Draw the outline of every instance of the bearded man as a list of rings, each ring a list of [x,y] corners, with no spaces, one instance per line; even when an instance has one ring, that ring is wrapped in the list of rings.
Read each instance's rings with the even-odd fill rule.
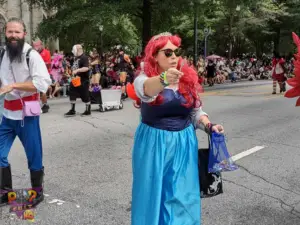
[[[6,46],[1,52],[0,76],[1,82],[0,94],[5,96],[2,120],[0,126],[0,205],[4,205],[8,203],[8,192],[12,190],[12,181],[11,168],[8,160],[8,156],[12,145],[17,135],[24,146],[27,159],[28,169],[29,167],[32,188],[35,192],[32,203],[34,207],[44,199],[43,192],[43,187],[44,169],[42,159],[42,144],[39,119],[40,110],[39,99],[40,92],[45,93],[51,83],[51,80],[44,62],[39,53],[33,50],[29,44],[25,43],[26,29],[24,22],[20,19],[16,18],[10,18],[5,26],[5,30]]]

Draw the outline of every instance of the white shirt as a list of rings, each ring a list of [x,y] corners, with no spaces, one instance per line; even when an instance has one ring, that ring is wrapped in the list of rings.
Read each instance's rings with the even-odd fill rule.
[[[3,114],[4,100],[4,96],[2,96],[4,95],[0,96],[0,117],[1,119]]]
[[[51,83],[50,76],[46,67],[45,63],[40,55],[37,51],[33,50],[30,52],[29,69],[26,60],[26,52],[32,47],[25,42],[23,50],[22,61],[21,63],[14,61],[11,64],[6,51],[3,57],[0,69],[0,77],[2,85],[3,86],[9,85],[15,83],[14,81],[13,74],[14,74],[17,83],[30,82],[30,80],[39,92],[46,93]],[[5,97],[6,100],[15,100],[20,98],[18,94],[18,91],[22,98],[24,97],[33,95],[35,93],[14,90],[11,92],[6,94]],[[22,120],[23,117],[22,110],[16,111],[11,111],[4,108],[3,114],[5,117],[14,120]],[[12,75],[12,70],[14,71]]]

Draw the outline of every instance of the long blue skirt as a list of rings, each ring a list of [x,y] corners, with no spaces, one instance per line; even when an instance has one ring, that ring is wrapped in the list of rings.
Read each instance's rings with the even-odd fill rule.
[[[198,169],[198,144],[195,131],[192,125],[181,131],[176,132],[172,132],[153,128],[145,124],[141,123],[136,131],[133,152],[133,180],[131,225],[199,225],[201,221],[201,210]]]

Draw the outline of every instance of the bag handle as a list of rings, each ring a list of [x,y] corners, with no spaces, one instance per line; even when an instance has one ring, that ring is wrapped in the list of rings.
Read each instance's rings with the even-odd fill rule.
[[[207,136],[208,149],[212,148],[211,147],[211,134],[208,133],[204,131],[204,132]],[[201,147],[200,149],[202,149]]]
[[[14,82],[15,83],[17,83],[16,80],[12,65],[10,63],[10,68],[13,76]],[[21,96],[19,91],[17,89],[16,91],[21,101],[22,105],[23,106],[24,106],[24,102]],[[39,96],[38,91],[35,92],[33,92],[38,94],[38,101],[40,101],[40,94]]]
[[[22,105],[22,118],[21,127],[24,127],[24,116],[25,118],[24,111],[24,102],[21,96],[19,91],[17,89],[16,91],[19,97],[20,101]],[[15,84],[16,82],[16,80],[13,69],[11,62],[10,65],[10,69],[12,73],[14,81]]]
[[[26,62],[28,67],[29,73],[31,76],[30,63],[29,65],[30,57],[30,53],[32,50],[32,48],[29,48],[26,54]],[[10,69],[11,69],[14,81],[14,83],[18,83],[16,81],[16,77],[15,77],[12,64],[10,62]],[[22,106],[24,106],[24,104],[23,99],[22,99],[19,91],[17,91],[17,92],[22,103]],[[40,101],[40,95],[38,95],[38,101]],[[38,94],[38,91],[35,91],[37,92],[33,92],[36,93]]]
[[[25,104],[21,96],[20,91],[16,90],[17,93],[19,97],[20,101],[22,105],[22,116],[23,118],[21,126],[24,127],[24,119],[25,115],[24,110],[24,106]],[[28,66],[29,72],[30,76],[31,75],[29,62],[30,58],[30,55],[29,55],[32,49],[31,47],[27,52],[26,55],[26,62]],[[10,70],[11,70],[14,82],[15,83],[17,83],[12,64],[10,62]],[[40,101],[40,95],[38,91],[34,92],[37,94],[38,94],[38,101]]]

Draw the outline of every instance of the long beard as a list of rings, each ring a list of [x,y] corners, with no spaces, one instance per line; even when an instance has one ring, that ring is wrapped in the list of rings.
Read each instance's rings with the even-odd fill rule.
[[[11,62],[16,61],[20,63],[21,61],[22,63],[23,46],[24,48],[25,39],[11,38],[6,38],[6,48],[8,56]],[[17,44],[13,44],[12,41],[17,41]]]

